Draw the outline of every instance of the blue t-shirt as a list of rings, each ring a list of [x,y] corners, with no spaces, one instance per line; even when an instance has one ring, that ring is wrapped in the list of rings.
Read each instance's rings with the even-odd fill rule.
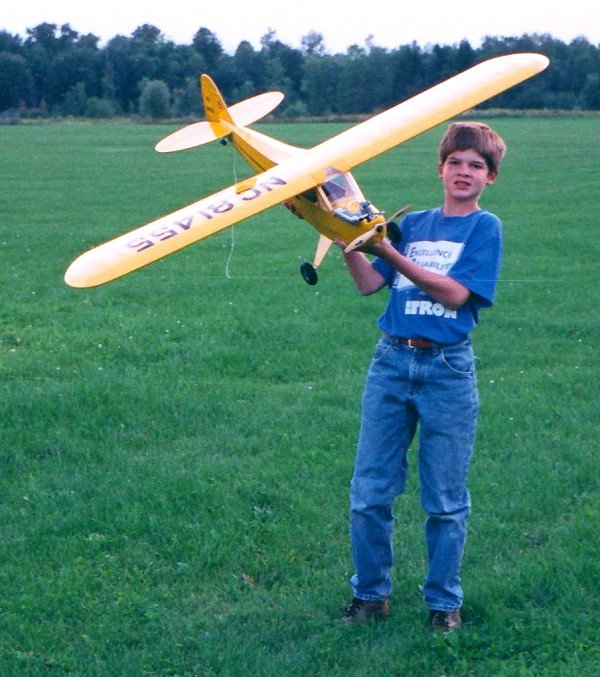
[[[436,273],[449,276],[469,289],[471,293],[468,301],[456,310],[449,309],[418,288],[386,262],[378,258],[371,265],[382,275],[391,291],[388,305],[379,320],[380,329],[391,335],[406,338],[425,338],[444,345],[454,344],[467,339],[478,321],[479,309],[493,304],[502,256],[502,224],[496,216],[484,210],[479,210],[466,216],[445,217],[440,208],[408,214],[401,224],[402,240],[395,248],[413,262]]]

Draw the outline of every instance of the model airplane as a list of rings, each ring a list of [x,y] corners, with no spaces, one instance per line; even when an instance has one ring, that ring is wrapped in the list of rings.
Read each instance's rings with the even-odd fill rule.
[[[538,53],[517,53],[493,58],[472,67],[310,149],[291,146],[249,128],[250,124],[270,113],[283,100],[283,93],[270,92],[247,99],[228,108],[213,81],[206,75],[201,75],[201,88],[206,120],[188,126],[166,137],[155,146],[158,152],[169,152],[191,148],[218,139],[228,139],[257,174],[248,179],[96,247],[78,257],[66,271],[65,282],[74,287],[91,287],[106,283],[157,260],[282,202],[321,233],[313,263],[304,262],[300,270],[309,285],[317,282],[316,270],[334,240],[349,243],[348,249],[359,248],[372,238],[394,237],[393,221],[403,210],[389,219],[365,198],[349,171],[354,167],[449,119],[544,70],[550,61]]]

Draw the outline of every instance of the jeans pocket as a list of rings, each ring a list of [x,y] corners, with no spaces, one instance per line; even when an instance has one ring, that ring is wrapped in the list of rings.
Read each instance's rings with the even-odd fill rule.
[[[373,356],[372,361],[377,362],[383,359],[393,347],[390,341],[386,339],[381,339],[377,344]]]
[[[444,349],[441,354],[442,360],[447,368],[454,373],[463,376],[472,377],[475,373],[475,361],[473,352],[470,346],[464,346],[464,347]]]

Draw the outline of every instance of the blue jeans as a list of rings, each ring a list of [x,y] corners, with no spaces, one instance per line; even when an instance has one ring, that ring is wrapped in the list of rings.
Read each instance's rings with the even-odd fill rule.
[[[466,534],[466,524],[470,509],[470,497],[465,484],[473,447],[478,409],[478,397],[473,352],[469,341],[454,346],[419,350],[382,338],[378,343],[367,375],[362,404],[361,428],[351,488],[350,528],[355,572],[351,580],[354,596],[366,600],[378,600],[388,597],[391,589],[393,506],[396,496],[403,492],[408,470],[407,451],[419,424],[419,460],[421,504],[427,515],[425,532],[429,566],[423,590],[424,603],[431,609],[448,611],[460,609],[463,597],[460,578],[460,569]]]

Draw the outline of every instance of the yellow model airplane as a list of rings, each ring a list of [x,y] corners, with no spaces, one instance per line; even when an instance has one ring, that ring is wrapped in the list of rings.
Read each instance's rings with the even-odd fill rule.
[[[265,116],[281,102],[283,95],[278,92],[268,92],[227,107],[215,84],[207,75],[201,75],[201,90],[207,120],[186,127],[166,137],[155,146],[158,152],[170,152],[194,147],[213,140],[227,138],[257,174],[226,189],[98,246],[79,256],[66,271],[65,282],[74,287],[92,287],[111,281],[277,204],[284,203],[296,214],[314,226],[321,234],[313,264],[306,262],[301,267],[302,276],[311,285],[317,281],[316,270],[334,240],[350,243],[348,249],[361,247],[371,238],[394,237],[393,217],[389,220],[365,198],[350,172],[352,168],[441,123],[544,70],[550,61],[544,56],[536,53],[518,53],[493,58],[472,67],[310,149],[294,147],[250,129],[248,125]]]

